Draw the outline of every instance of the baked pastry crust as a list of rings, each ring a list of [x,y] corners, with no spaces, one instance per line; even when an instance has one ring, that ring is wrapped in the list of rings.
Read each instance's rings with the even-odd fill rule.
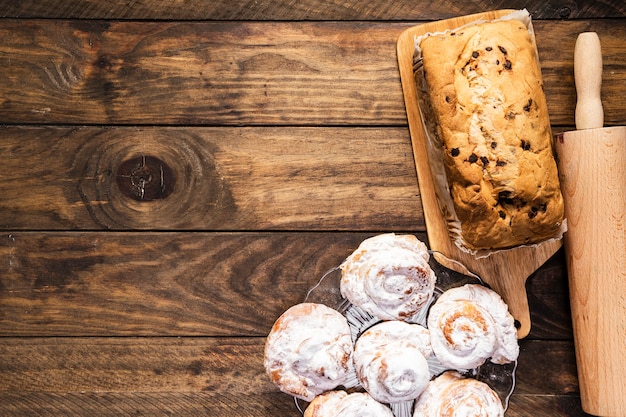
[[[329,391],[318,396],[310,403],[304,413],[304,417],[394,417],[391,409],[376,401],[367,393],[356,392],[349,394],[344,391]]]
[[[431,337],[431,345],[434,353],[441,364],[452,369],[472,369],[478,367],[488,360],[494,363],[503,364],[515,361],[519,354],[519,348],[516,329],[514,325],[514,319],[508,311],[508,307],[497,293],[490,289],[478,284],[466,284],[466,285],[449,289],[440,296],[430,310],[428,320],[428,327]]]
[[[420,241],[413,235],[397,235],[393,233],[385,233],[366,239],[359,246],[341,265],[342,276],[340,284],[340,293],[354,305],[373,316],[382,320],[397,320],[412,321],[423,311],[430,301],[435,287],[436,277],[428,262],[430,256],[424,243]]]
[[[284,312],[275,322],[266,340],[264,356],[264,365],[269,378],[281,391],[307,401],[324,392],[333,389],[354,377],[354,368],[352,359],[353,345],[349,326],[345,317],[335,310],[322,304],[310,303],[301,303],[293,306]]]
[[[402,321],[384,321],[372,327],[362,334],[356,343],[353,356],[357,375],[360,383],[373,398],[382,403],[396,403],[415,400],[424,389],[430,380],[430,373],[427,360],[432,354],[429,331],[424,327],[418,324],[412,324]]]
[[[490,249],[503,249],[524,244],[538,243],[558,235],[564,217],[563,202],[552,145],[552,136],[538,58],[527,26],[519,20],[512,19],[476,24],[453,31],[425,36],[419,43],[429,104],[435,121],[435,135],[441,150],[450,194],[465,246],[471,250]]]
[[[504,417],[504,408],[497,394],[487,384],[474,379],[462,377],[457,371],[447,371],[431,381],[425,390],[416,402],[413,417],[444,417],[461,415],[465,416]]]

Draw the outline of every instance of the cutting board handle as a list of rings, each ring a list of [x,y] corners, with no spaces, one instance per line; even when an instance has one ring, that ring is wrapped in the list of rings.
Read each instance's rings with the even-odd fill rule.
[[[575,115],[576,127],[578,130],[599,128],[603,127],[604,117],[601,99],[602,63],[601,43],[596,32],[584,32],[579,35],[575,44],[574,61],[574,72],[577,95],[577,101]]]

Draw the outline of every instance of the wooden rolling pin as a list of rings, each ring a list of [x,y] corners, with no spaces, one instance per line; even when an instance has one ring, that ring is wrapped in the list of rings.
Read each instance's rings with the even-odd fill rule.
[[[576,119],[576,130],[557,136],[556,146],[568,227],[564,240],[566,255],[579,382],[583,411],[599,416],[626,417],[626,306],[626,126],[603,128],[603,110],[600,98],[602,74],[602,59],[600,41],[596,33],[588,32],[579,35],[575,46],[574,69],[577,94]]]

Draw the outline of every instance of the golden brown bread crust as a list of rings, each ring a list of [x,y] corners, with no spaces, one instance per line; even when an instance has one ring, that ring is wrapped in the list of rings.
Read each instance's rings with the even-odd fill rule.
[[[552,147],[552,137],[540,70],[535,51],[527,27],[517,19],[478,24],[452,32],[425,37],[420,44],[429,99],[436,121],[438,138],[443,144],[443,157],[448,183],[456,214],[461,224],[461,233],[468,247],[475,249],[498,249],[539,242],[555,236],[563,220],[563,202]]]

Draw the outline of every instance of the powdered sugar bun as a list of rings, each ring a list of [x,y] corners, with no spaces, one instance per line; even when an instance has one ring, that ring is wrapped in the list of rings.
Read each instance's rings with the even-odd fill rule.
[[[487,384],[474,379],[462,377],[457,371],[447,371],[431,381],[416,402],[413,417],[471,417],[475,416],[486,417],[504,417],[504,408],[497,394]]]
[[[367,392],[376,400],[385,403],[396,403],[414,400],[424,390],[430,379],[429,367],[426,358],[432,355],[430,343],[429,331],[423,326],[400,321],[387,321],[376,325],[364,332],[356,343],[353,356],[358,379]]]
[[[316,397],[307,408],[304,413],[304,417],[394,417],[391,409],[376,401],[369,394],[357,392],[349,394],[343,391],[330,391]]]
[[[429,255],[425,244],[412,235],[397,235],[390,233],[372,237],[363,241],[359,246],[340,266],[342,273],[340,288],[341,294],[354,305],[381,320],[400,320],[411,321],[426,307],[432,296],[435,286],[436,276],[428,263]]]
[[[502,298],[495,292],[486,287],[476,284],[467,284],[463,286],[450,289],[443,293],[430,309],[428,319],[428,325],[431,335],[431,342],[434,354],[443,365],[453,369],[470,369],[479,366],[489,359],[494,363],[503,364],[516,360],[519,354],[519,348],[514,320]]]
[[[344,384],[354,373],[352,358],[353,345],[349,326],[345,317],[335,310],[322,304],[310,303],[301,303],[290,308],[282,314],[274,324],[266,340],[264,365],[271,380],[281,391],[310,402],[315,396]]]
[[[315,397],[307,407],[304,413],[304,417],[322,417],[332,415],[337,410],[341,400],[348,396],[347,392],[340,390],[328,391]]]

